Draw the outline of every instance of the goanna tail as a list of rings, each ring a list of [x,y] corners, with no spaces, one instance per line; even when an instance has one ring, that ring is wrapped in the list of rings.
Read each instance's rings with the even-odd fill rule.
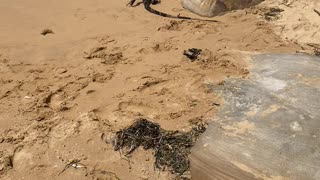
[[[164,17],[178,19],[190,20],[205,21],[214,22],[218,22],[217,20],[213,20],[203,19],[194,18],[183,16],[174,16],[169,14],[163,13],[157,10],[151,8],[149,3],[144,3],[144,6],[147,11],[154,14]]]
[[[150,4],[146,4],[146,2],[144,5],[146,10],[150,12],[151,13],[164,17],[179,19],[184,19],[191,20],[191,19],[190,17],[180,16],[174,16],[169,14],[163,13],[154,9],[153,10],[150,6]]]

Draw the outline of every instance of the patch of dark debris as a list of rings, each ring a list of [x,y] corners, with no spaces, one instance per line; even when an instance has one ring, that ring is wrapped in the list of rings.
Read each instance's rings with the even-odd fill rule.
[[[168,131],[161,128],[159,124],[140,118],[142,119],[138,119],[129,127],[116,132],[115,137],[113,141],[114,150],[116,151],[123,150],[127,156],[134,152],[137,148],[142,147],[146,150],[154,150],[154,154],[155,160],[154,164],[157,169],[162,170],[168,170],[174,174],[182,176],[188,173],[190,168],[190,164],[188,156],[191,152],[191,148],[195,143],[198,138],[206,129],[207,125],[201,121],[191,122],[192,128],[189,132],[172,131]]]

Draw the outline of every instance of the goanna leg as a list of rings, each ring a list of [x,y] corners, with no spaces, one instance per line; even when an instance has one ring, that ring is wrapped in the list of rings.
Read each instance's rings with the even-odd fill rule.
[[[136,0],[130,0],[130,2],[126,5],[129,6],[133,6],[133,4],[134,4]]]
[[[161,3],[160,2],[160,0],[151,0],[151,4],[154,5]]]

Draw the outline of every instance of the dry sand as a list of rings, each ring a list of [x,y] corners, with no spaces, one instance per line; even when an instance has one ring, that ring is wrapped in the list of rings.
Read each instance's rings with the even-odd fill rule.
[[[281,35],[284,39],[300,43],[301,44],[311,43],[315,43],[319,44],[320,38],[320,1],[312,0],[306,0],[302,1],[296,0],[271,0],[265,2],[264,5],[272,7],[278,7],[285,11],[283,11],[280,16],[281,18],[273,23],[277,25],[275,32]]]
[[[222,85],[225,78],[232,77],[246,77],[248,73],[246,60],[248,54],[271,52],[294,52],[302,50],[300,42],[305,43],[318,38],[315,42],[319,42],[318,23],[320,18],[313,14],[311,18],[319,18],[309,22],[307,30],[300,28],[299,34],[294,30],[293,23],[288,16],[297,15],[294,10],[304,15],[297,4],[287,8],[279,20],[270,22],[264,19],[260,12],[264,5],[272,6],[271,1],[255,9],[235,11],[216,18],[219,22],[177,21],[156,16],[149,13],[141,6],[131,8],[124,6],[128,1],[74,0],[59,2],[51,0],[3,0],[0,5],[0,173],[1,179],[115,179],[115,175],[121,179],[171,179],[175,177],[169,173],[154,170],[152,152],[147,152],[141,149],[136,151],[129,160],[113,150],[112,145],[105,143],[101,136],[104,132],[107,135],[132,123],[136,118],[143,117],[158,123],[165,129],[176,130],[186,130],[190,128],[188,122],[193,119],[211,120],[223,101],[210,91],[210,87]],[[164,1],[155,8],[165,12],[196,17],[182,8],[177,0],[171,1]],[[202,61],[191,62],[182,55],[183,50],[194,47],[206,50]],[[58,176],[67,163],[77,158],[86,166],[88,170],[71,168]],[[44,36],[40,34],[45,28],[55,32]],[[277,31],[280,24],[286,26],[282,32]]]

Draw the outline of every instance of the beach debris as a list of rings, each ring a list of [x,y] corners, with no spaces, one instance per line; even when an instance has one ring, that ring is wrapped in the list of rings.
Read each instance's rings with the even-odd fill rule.
[[[135,151],[140,146],[147,150],[151,149],[154,150],[155,163],[154,164],[157,169],[164,170],[168,170],[173,173],[180,176],[189,171],[190,167],[190,163],[188,157],[190,153],[191,148],[194,144],[198,138],[206,129],[206,124],[202,122],[192,123],[192,129],[188,132],[172,131],[168,131],[161,128],[159,124],[151,122],[146,119],[142,118],[138,119],[129,127],[116,132],[113,142],[114,149],[115,151],[122,150],[126,151],[124,155],[128,155]]]
[[[87,168],[84,164],[80,163],[80,160],[75,159],[73,160],[65,166],[63,170],[58,174],[58,176],[60,175],[68,169],[72,167],[76,169],[81,169],[79,168],[85,169],[86,173],[86,177],[88,175]]]
[[[146,150],[150,149],[155,147],[161,137],[161,130],[159,125],[155,123],[149,121],[145,119],[138,119],[136,122],[129,127],[125,129],[121,130],[117,132],[113,143],[114,147],[115,152],[116,151],[125,147],[129,147],[129,150],[127,150],[126,154],[130,154],[131,153],[136,149],[141,146]]]
[[[44,29],[43,31],[42,29],[41,35],[46,36],[44,35],[50,34],[54,34],[53,30],[49,29]]]
[[[190,48],[192,49],[184,50],[183,55],[187,56],[190,60],[192,62],[196,60],[201,53],[203,51],[200,49],[194,48]]]

